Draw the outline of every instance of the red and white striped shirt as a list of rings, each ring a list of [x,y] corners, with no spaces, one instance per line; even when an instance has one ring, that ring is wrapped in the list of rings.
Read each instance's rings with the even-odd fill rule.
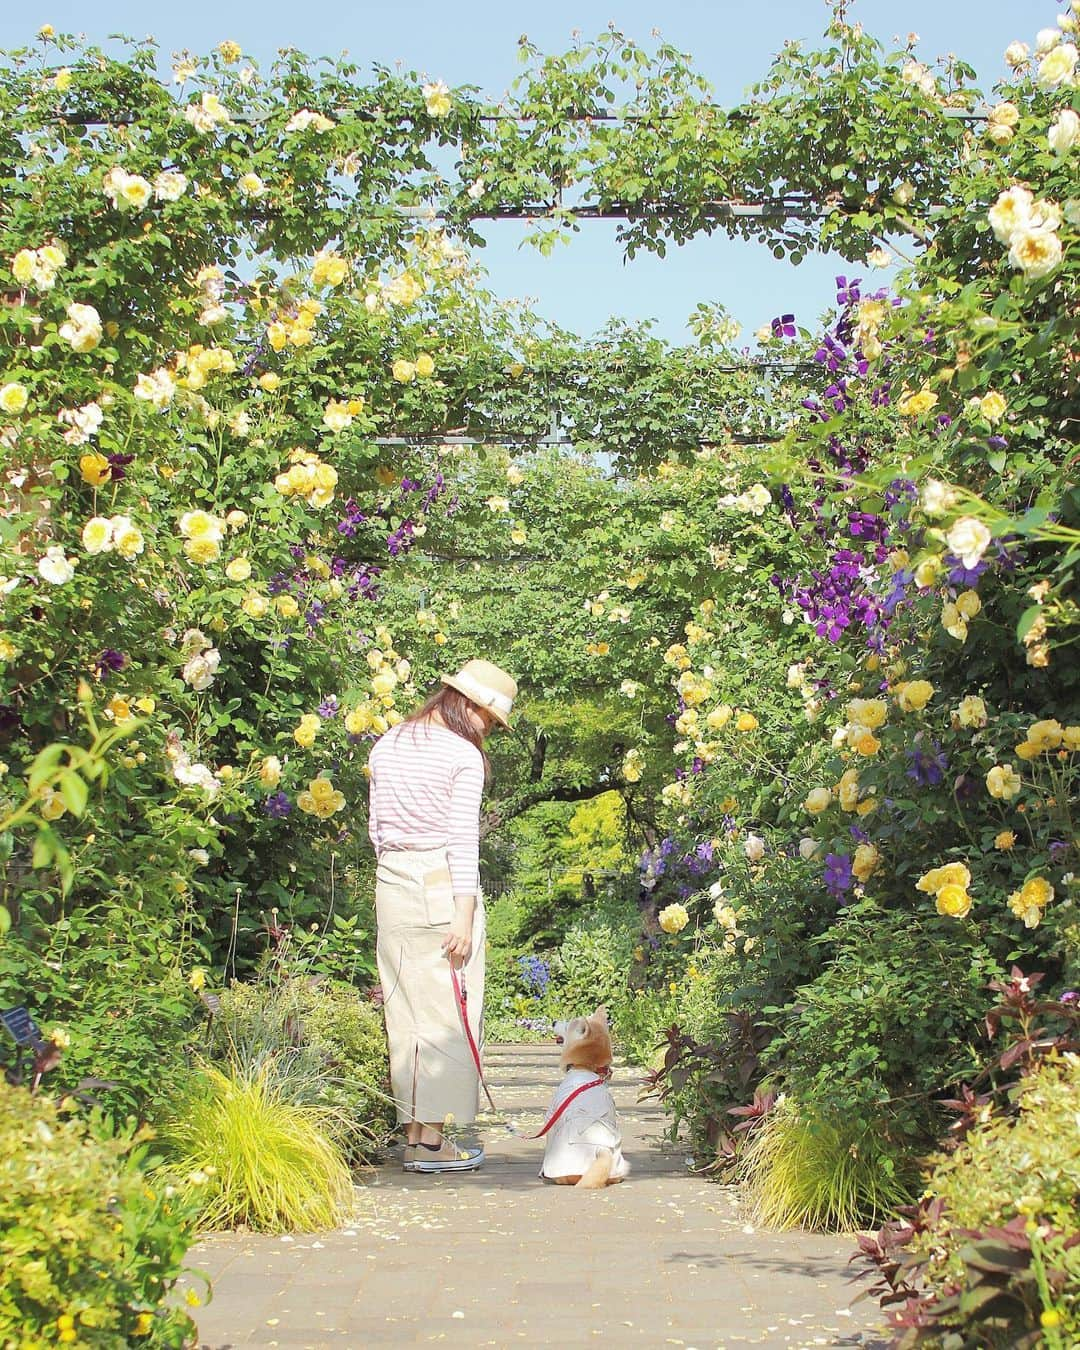
[[[455,895],[477,894],[479,887],[479,815],[484,782],[484,763],[480,749],[447,728],[430,720],[402,722],[390,729],[375,743],[370,755],[369,834],[377,856],[390,849],[433,849],[445,846]]]

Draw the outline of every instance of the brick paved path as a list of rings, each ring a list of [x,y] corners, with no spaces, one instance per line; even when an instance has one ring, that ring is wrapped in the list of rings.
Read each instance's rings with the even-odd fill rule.
[[[360,1179],[355,1222],[341,1231],[293,1238],[233,1235],[208,1238],[190,1255],[214,1280],[214,1298],[199,1317],[204,1350],[244,1346],[349,1347],[443,1344],[469,1347],[633,1345],[723,1350],[752,1345],[777,1348],[880,1346],[870,1331],[876,1309],[866,1301],[848,1309],[854,1291],[847,1281],[848,1239],[754,1231],[740,1214],[734,1192],[689,1174],[683,1152],[660,1143],[666,1117],[653,1101],[637,1104],[637,1073],[619,1067],[612,1082],[633,1175],[621,1185],[588,1194],[539,1182],[537,1174],[543,1144],[520,1141],[490,1125],[485,1130],[488,1164],[477,1173],[452,1178],[409,1175],[394,1161]],[[498,1104],[532,1132],[539,1128],[558,1070],[554,1046],[488,1047],[489,1078]]]

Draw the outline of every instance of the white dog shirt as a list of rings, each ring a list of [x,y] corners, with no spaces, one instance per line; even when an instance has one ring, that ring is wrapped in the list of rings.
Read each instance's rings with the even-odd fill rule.
[[[572,1175],[583,1175],[596,1158],[599,1149],[611,1149],[612,1156],[611,1178],[624,1178],[631,1169],[622,1154],[615,1105],[607,1081],[579,1093],[547,1133],[543,1163],[539,1175],[551,1179]],[[592,1071],[571,1067],[554,1092],[546,1119],[551,1118],[576,1089],[595,1081],[598,1076]]]

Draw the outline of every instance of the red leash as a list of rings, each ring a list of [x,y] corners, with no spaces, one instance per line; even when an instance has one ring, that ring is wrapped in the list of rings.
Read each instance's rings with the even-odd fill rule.
[[[539,1139],[549,1131],[570,1105],[574,1099],[589,1089],[603,1085],[607,1079],[603,1077],[599,1077],[591,1081],[581,1085],[568,1095],[537,1134],[527,1137],[531,1139]]]
[[[479,1052],[469,1022],[467,1012],[467,993],[463,981],[459,981],[458,973],[451,959],[450,968],[455,997],[460,1012],[467,1041],[479,1076],[479,1080],[493,1114],[499,1115],[484,1076]],[[533,1140],[543,1137],[554,1125],[574,1100],[585,1091],[605,1084],[609,1074],[597,1078],[578,1087],[563,1101],[537,1134],[522,1137]],[[512,1125],[507,1126],[514,1134],[519,1133]]]

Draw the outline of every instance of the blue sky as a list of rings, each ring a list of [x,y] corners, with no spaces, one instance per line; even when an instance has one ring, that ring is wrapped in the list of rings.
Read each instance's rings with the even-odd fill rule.
[[[84,31],[97,43],[118,32],[141,38],[151,32],[166,53],[185,48],[202,53],[226,37],[238,41],[259,63],[269,62],[278,46],[294,46],[312,55],[336,55],[345,49],[357,64],[401,64],[453,85],[471,83],[496,99],[517,74],[517,39],[523,33],[544,50],[563,50],[575,28],[594,36],[611,22],[642,43],[654,28],[691,57],[724,102],[735,101],[762,74],[785,39],[820,37],[831,11],[825,0],[653,0],[547,0],[537,5],[515,5],[495,0],[457,4],[420,0],[342,5],[339,0],[226,0],[193,0],[155,10],[140,0],[42,0],[32,12],[13,4],[0,10],[0,48],[28,44],[41,23],[51,22],[58,31]],[[720,302],[742,323],[746,337],[775,314],[791,310],[808,325],[832,301],[834,272],[852,270],[840,260],[813,256],[797,269],[774,259],[765,247],[719,235],[670,250],[664,260],[644,255],[624,264],[610,223],[586,223],[569,247],[558,248],[549,259],[519,245],[525,228],[515,223],[494,223],[484,230],[490,245],[482,255],[493,289],[504,296],[533,297],[544,314],[583,334],[597,330],[610,314],[629,319],[655,318],[662,335],[682,341],[686,319],[699,301]],[[976,67],[985,90],[1004,72],[1002,52],[1014,37],[1031,42],[1037,28],[1053,25],[1058,6],[1047,0],[853,0],[848,16],[885,41],[917,32],[922,60],[953,52]]]

